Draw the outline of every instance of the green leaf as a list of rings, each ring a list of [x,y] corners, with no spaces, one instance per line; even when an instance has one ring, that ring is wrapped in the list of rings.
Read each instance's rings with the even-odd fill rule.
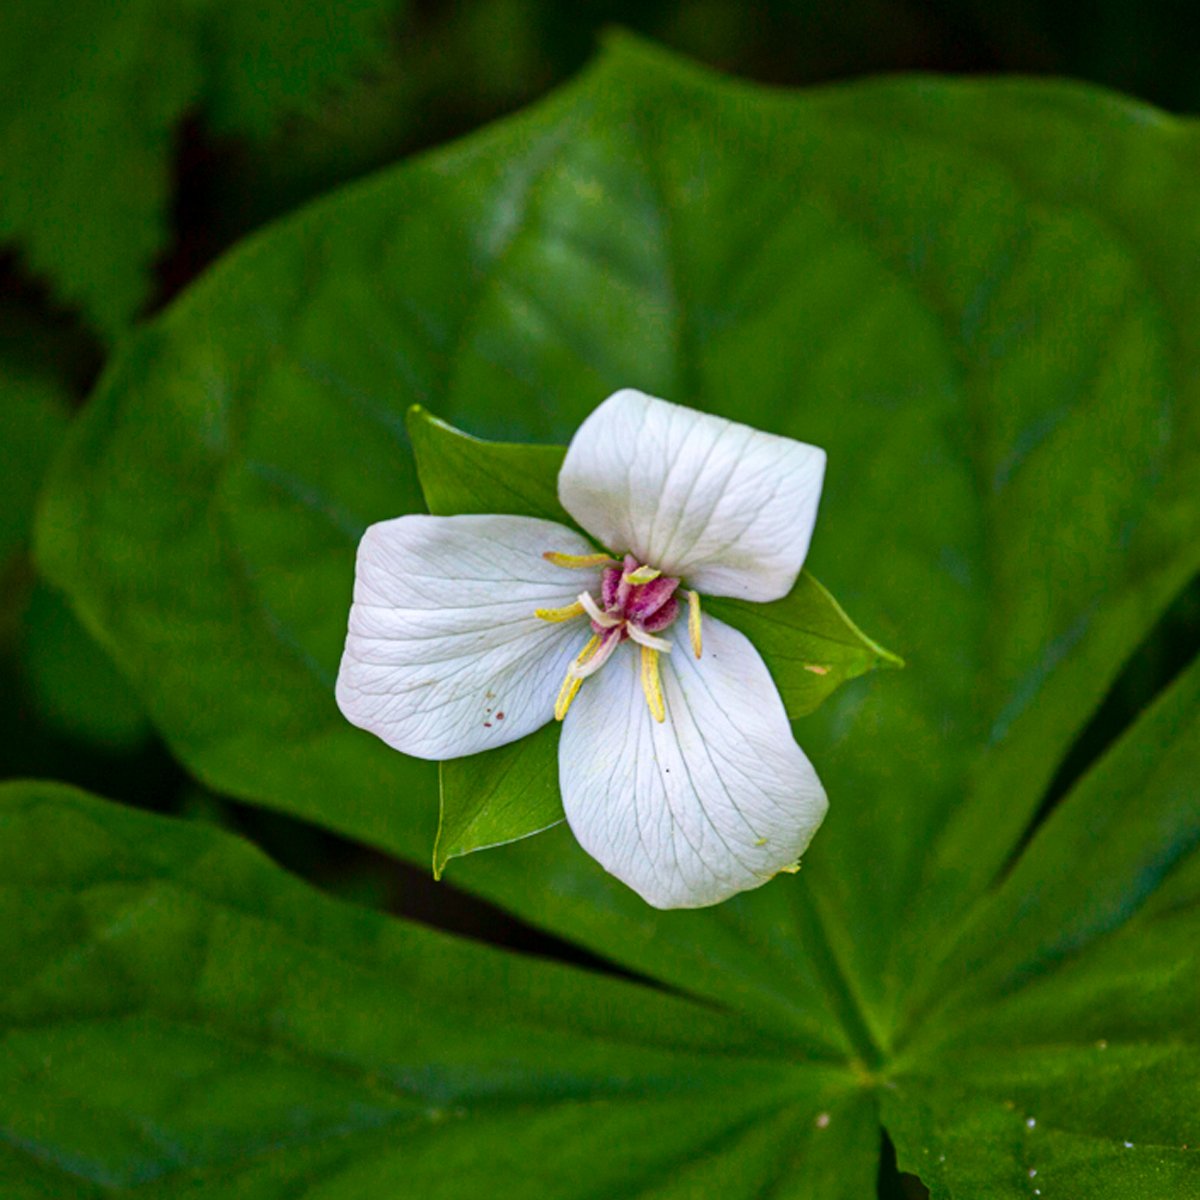
[[[1052,814],[1001,886],[968,916],[955,943],[911,1000],[911,1031],[901,1055],[905,1064],[884,1106],[903,1166],[920,1172],[937,1197],[988,1195],[1025,1200],[1034,1185],[1044,1194],[1118,1200],[1131,1196],[1184,1196],[1200,1190],[1200,1113],[1195,1102],[1200,1063],[1200,670],[1198,662],[1154,705]]]
[[[777,1053],[735,1018],[691,1001],[593,974],[497,952],[323,898],[226,833],[120,808],[54,784],[0,786],[0,1012],[6,1043],[0,1062],[0,1164],[7,1197],[179,1197],[279,1200],[302,1193],[327,1197],[543,1197],[565,1200],[638,1194],[665,1200],[711,1194],[752,1200],[777,1188],[798,1200],[857,1200],[872,1188],[877,1147],[868,1119],[873,1101],[843,1069]]]
[[[434,853],[434,874],[440,876],[450,858],[507,843],[545,831],[564,819],[557,781],[558,730],[546,728],[534,736],[498,750],[440,764],[440,826]],[[805,573],[787,597],[769,605],[724,600],[706,600],[709,611],[745,631],[763,655],[792,718],[814,711],[840,684],[882,665],[899,666],[902,662],[862,634],[820,584]],[[407,426],[426,503],[432,514],[503,513],[549,519],[577,528],[557,499],[557,478],[566,450],[561,447],[491,442],[470,436],[415,405],[409,412]]]
[[[440,819],[433,857],[434,876],[439,878],[450,859],[504,844],[548,830],[565,819],[558,782],[559,725],[553,722],[523,739],[484,753],[439,763]]]
[[[998,887],[963,920],[933,971],[925,973],[922,989],[913,991],[911,1019],[922,1026],[922,1046],[960,1040],[966,1029],[974,1042],[1010,1046],[1016,1036],[1009,1023],[1029,1018],[1030,1000],[1014,1007],[1010,997],[1022,988],[1039,996],[1039,1021],[1053,1020],[1064,1037],[1151,1040],[1170,1029],[1176,1037],[1200,1031],[1196,991],[1175,984],[1200,977],[1200,944],[1184,936],[1200,915],[1200,664],[1196,661],[1055,809]],[[1090,994],[1107,998],[1088,1016],[1077,1011],[1079,1001]],[[1080,987],[1080,978],[1111,971],[1112,978]],[[986,1025],[976,1014],[990,1008]]]
[[[418,405],[408,412],[407,429],[416,462],[421,489],[429,512],[436,515],[483,513],[501,513],[555,520],[571,527],[574,523],[558,501],[557,478],[565,452],[563,447],[489,442],[466,433],[433,416]]]
[[[1163,1043],[1126,1052],[1081,1044],[1048,1052],[1043,1050],[998,1052],[981,1061],[978,1056],[957,1059],[936,1076],[903,1080],[884,1098],[883,1117],[896,1143],[899,1168],[918,1174],[929,1187],[933,1200],[957,1200],[985,1196],[992,1200],[1021,1200],[1058,1194],[1090,1200],[1191,1196],[1200,1184],[1194,1147],[1197,1123],[1188,1116],[1194,1109],[1195,1077],[1200,1064],[1192,1048],[1180,1052]]]
[[[777,602],[757,604],[726,598],[707,598],[703,604],[710,613],[745,632],[765,660],[781,693],[788,715],[794,719],[812,713],[842,684],[881,667],[903,667],[903,660],[874,642],[853,623],[826,588],[804,571],[788,595]]]
[[[393,0],[358,0],[334,6],[313,1],[249,0],[235,4],[209,0],[183,6],[140,0],[120,4],[87,0],[65,6],[45,0],[26,0],[0,10],[0,157],[7,175],[0,196],[0,242],[15,242],[32,270],[47,277],[62,297],[79,306],[100,332],[114,338],[133,320],[147,299],[152,265],[166,243],[166,219],[176,127],[190,107],[208,111],[216,131],[261,133],[375,56],[383,42],[383,15],[396,7]]]
[[[1178,1078],[1154,1093],[1155,1067],[1175,1048],[1185,1075],[1194,1038],[1187,947],[1200,942],[1186,884],[1200,874],[1190,853],[1158,875],[1154,826],[1122,826],[1131,853],[1091,908],[1088,833],[1101,814],[1142,809],[1155,785],[1132,774],[1057,814],[1072,833],[1009,914],[1022,936],[986,913],[1021,872],[1026,832],[1078,735],[1162,612],[1200,568],[1200,313],[1197,125],[1071,83],[898,79],[792,94],[733,84],[622,40],[575,84],[526,114],[334,196],[269,231],[216,269],[125,349],[74,431],[43,509],[38,553],[143,693],[156,722],[191,768],[216,787],[314,819],[426,862],[432,779],[341,722],[330,697],[348,607],[354,543],[364,525],[421,506],[402,416],[416,402],[485,437],[561,442],[605,394],[628,385],[826,447],[830,464],[810,566],[866,627],[904,650],[910,669],[851,681],[804,721],[801,737],[829,792],[832,808],[799,873],[708,911],[656,913],[606,876],[560,828],[456,865],[456,882],[609,959],[735,1014],[776,1047],[799,1044],[877,1085],[904,1163],[956,1200],[1032,1193],[1021,1132],[1028,1116],[1061,1118],[1060,1195],[1147,1194],[1153,1172],[1177,1195],[1180,1116]],[[1099,1183],[1086,1155],[1101,1145],[1115,1183]],[[1138,735],[1144,761],[1183,752]],[[1103,1065],[1118,1040],[1146,1056]],[[1113,1139],[1141,1119],[1133,1158]],[[1100,1030],[1111,990],[1116,1036]]]

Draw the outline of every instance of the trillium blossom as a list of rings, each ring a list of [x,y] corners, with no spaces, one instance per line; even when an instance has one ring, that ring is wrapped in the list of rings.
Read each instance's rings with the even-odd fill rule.
[[[584,422],[571,442],[557,482],[561,505],[595,542],[553,521],[508,515],[404,516],[370,526],[360,544],[348,636],[337,683],[337,702],[348,719],[408,755],[438,760],[476,754],[522,738],[555,719],[562,723],[558,770],[566,819],[579,842],[600,864],[657,908],[701,907],[761,884],[796,865],[826,813],[826,793],[794,737],[781,698],[762,659],[745,635],[704,611],[701,594],[768,603],[789,593],[803,564],[814,526],[826,459],[821,449],[624,389],[608,398]]]

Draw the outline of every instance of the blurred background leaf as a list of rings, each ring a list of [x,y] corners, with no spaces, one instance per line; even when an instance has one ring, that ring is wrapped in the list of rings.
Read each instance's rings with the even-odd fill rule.
[[[0,478],[0,567],[8,563],[18,550],[27,547],[32,527],[35,503],[43,472],[58,448],[70,418],[69,394],[63,380],[5,340],[0,343]]]
[[[20,664],[28,691],[38,717],[64,736],[113,752],[134,752],[150,735],[150,725],[130,686],[81,626],[63,596],[43,584],[33,589],[24,618],[24,628],[20,643]]]
[[[299,112],[383,57],[394,0],[247,0],[243,3],[84,0],[68,5],[33,0],[0,9],[0,159],[5,165],[5,185],[0,194],[0,241],[14,241],[35,273],[46,276],[62,299],[79,307],[88,321],[109,340],[125,329],[151,296],[150,273],[167,240],[177,128],[185,114],[198,114],[216,134],[267,135],[285,114]]]
[[[340,182],[463,132],[528,102],[584,65],[604,28],[615,23],[641,31],[704,62],[771,83],[798,85],[901,69],[1069,74],[1113,86],[1178,111],[1200,105],[1189,10],[1182,0],[1131,5],[1099,0],[1082,16],[1049,0],[1015,0],[1001,11],[979,0],[857,0],[835,8],[812,0],[760,0],[736,7],[713,0],[587,0],[567,7],[548,0],[482,0],[468,5],[400,0],[296,0],[136,0],[128,5],[89,0],[68,6],[29,0],[0,13],[0,158],[6,169],[0,198],[0,241],[20,251],[20,261],[110,340],[137,314],[172,293],[243,232]]]
[[[164,241],[174,127],[196,94],[200,76],[180,8],[142,0],[127,4],[83,0],[68,7],[42,2],[4,6],[0,13],[0,158],[5,164],[5,187],[0,193],[0,239],[17,243],[31,270],[51,281],[63,299],[79,307],[100,332],[112,339],[128,324],[146,298],[150,268]]]
[[[70,332],[46,323],[21,304],[0,299],[0,582],[0,746],[5,774],[56,773],[67,746],[113,761],[125,756],[135,757],[150,737],[150,727],[132,690],[80,624],[61,595],[39,580],[28,556],[36,498],[46,469],[68,428],[80,373],[88,367],[86,347]]]

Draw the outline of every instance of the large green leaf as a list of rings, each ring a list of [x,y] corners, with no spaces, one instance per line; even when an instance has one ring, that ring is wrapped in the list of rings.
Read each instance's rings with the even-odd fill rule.
[[[244,843],[210,828],[152,818],[52,784],[0,786],[0,1021],[0,1169],[6,1199],[196,1196],[209,1198],[554,1197],[646,1196],[661,1200],[707,1195],[857,1200],[872,1186],[877,1145],[869,1115],[873,1104],[844,1070],[766,1045],[735,1019],[681,998],[468,944],[321,897],[271,865]]]
[[[852,681],[798,728],[831,796],[831,812],[800,873],[706,912],[657,914],[606,877],[560,829],[463,862],[455,879],[530,919],[669,984],[727,1006],[770,1037],[800,1039],[897,1088],[893,1121],[906,1161],[920,1171],[928,1122],[994,1124],[961,1045],[966,1011],[952,1005],[976,926],[1070,745],[1154,620],[1200,566],[1200,297],[1193,268],[1200,255],[1200,137],[1194,125],[1071,84],[894,80],[790,96],[722,81],[623,42],[576,84],[528,114],[315,205],[237,252],[132,343],[108,375],[60,464],[41,522],[41,559],[139,686],[158,725],[190,766],[216,787],[306,816],[424,862],[431,832],[433,777],[342,724],[330,697],[350,592],[354,538],[368,522],[421,506],[402,416],[417,401],[482,436],[560,442],[608,391],[630,385],[825,446],[830,467],[810,565],[865,626],[906,655],[908,671]],[[971,1200],[1022,1170],[1009,1127],[974,1178],[946,1176],[953,1196]],[[1129,1074],[1128,1106],[1142,1105],[1169,1143],[1175,1119],[1146,1093],[1149,1069]],[[1029,919],[1052,944],[1068,909],[1033,894]],[[1058,1080],[1085,1061],[1065,1051],[1044,1077]],[[1004,986],[1037,1031],[1018,973]],[[1161,1010],[1165,1040],[1177,1034],[1177,1010]],[[1085,886],[1085,862],[1056,867]],[[1136,791],[1107,803],[1138,807]]]
[[[785,599],[765,605],[705,598],[705,607],[748,633],[768,665],[791,718],[811,713],[840,685],[879,666],[900,666],[902,661],[861,633],[817,580],[804,573]],[[440,765],[440,826],[434,854],[434,871],[439,875],[450,858],[541,832],[564,819],[557,783],[558,732],[548,727],[514,745]],[[505,513],[574,524],[557,499],[557,479],[566,448],[490,442],[465,434],[415,406],[409,413],[408,423],[421,489],[432,514]]]
[[[164,245],[175,129],[189,107],[202,109],[217,132],[265,133],[285,113],[297,111],[381,51],[385,15],[397,7],[396,0],[349,0],[331,5],[310,0],[197,0],[184,4],[147,0],[80,0],[67,6],[48,0],[25,0],[0,7],[0,158],[5,164],[5,186],[0,192],[0,242],[16,242],[34,270],[47,276],[63,297],[79,305],[100,331],[113,337],[136,315],[148,296],[150,268]]]
[[[901,1165],[921,1174],[938,1198],[988,1196],[1016,1200],[1035,1194],[1114,1200],[1200,1195],[1200,829],[1200,664],[1195,664],[1055,811],[999,889],[973,912],[953,950],[911,1000],[911,1023],[884,1101],[884,1116],[897,1141]]]

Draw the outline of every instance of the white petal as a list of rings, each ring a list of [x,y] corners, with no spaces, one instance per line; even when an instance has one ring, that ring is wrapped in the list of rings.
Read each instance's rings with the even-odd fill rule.
[[[658,908],[701,907],[762,884],[799,859],[824,817],[828,801],[813,768],[795,741],[779,695],[757,651],[741,633],[715,619],[704,616],[703,656],[698,662],[683,646],[660,659],[666,718],[661,724],[651,718],[640,684],[638,649],[626,641],[594,678],[586,680],[565,720],[559,751],[560,778],[567,821],[584,849],[646,900]]]
[[[616,553],[632,552],[641,560],[708,594],[762,601],[778,599],[791,589],[806,557],[815,521],[824,473],[826,453],[819,448],[686,408],[627,389],[610,396],[588,417],[572,439],[558,482],[559,500],[580,525]]]
[[[524,517],[471,515],[444,517],[409,515],[370,526],[360,542],[348,635],[337,682],[337,701],[345,717],[402,752],[422,758],[447,759],[475,753],[517,740],[549,721],[566,668],[592,634],[584,617],[555,624],[536,618],[535,609],[568,607],[582,588],[599,588],[599,570],[566,569],[543,560],[545,550],[584,555],[595,551],[581,536],[553,522]]]

